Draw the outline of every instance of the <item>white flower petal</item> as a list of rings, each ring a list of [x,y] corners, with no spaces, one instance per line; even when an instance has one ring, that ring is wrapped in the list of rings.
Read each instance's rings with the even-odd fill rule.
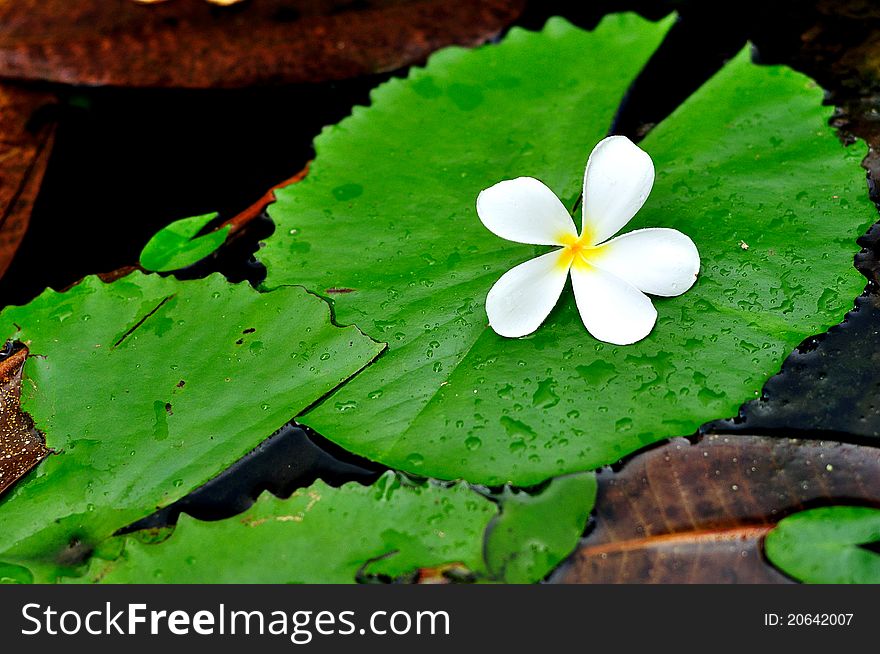
[[[700,257],[696,246],[688,236],[676,230],[667,228],[649,228],[634,231],[612,239],[597,249],[590,260],[594,265],[626,281],[643,292],[661,296],[677,296],[688,290],[695,283],[700,267]]]
[[[591,246],[600,243],[617,233],[642,207],[650,192],[654,181],[654,167],[650,156],[624,136],[611,136],[598,143],[590,155],[585,172],[583,195],[583,213],[582,234],[587,234]]]
[[[488,293],[486,301],[486,309],[490,325],[499,335],[507,337],[520,337],[534,332],[546,318],[557,302],[565,285],[569,266],[569,261],[563,250],[556,250],[520,264],[507,272],[498,280]]]
[[[597,267],[576,263],[571,269],[572,283],[577,306],[584,325],[591,334],[599,340],[619,345],[627,345],[637,342],[648,335],[656,322],[657,313],[649,298],[636,288],[625,281]]]
[[[562,245],[565,237],[577,236],[576,228],[570,214],[552,190],[538,180],[530,177],[521,177],[516,179],[503,181],[481,192],[477,199],[476,207],[480,220],[490,231],[504,239],[521,243],[543,245]]]

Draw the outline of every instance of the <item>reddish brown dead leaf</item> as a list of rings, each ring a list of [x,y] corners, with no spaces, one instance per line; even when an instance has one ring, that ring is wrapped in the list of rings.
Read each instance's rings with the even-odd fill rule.
[[[607,469],[600,473],[594,528],[576,551],[554,574],[552,580],[558,583],[784,583],[789,580],[763,559],[762,538],[782,517],[811,506],[836,503],[879,504],[880,490],[880,449],[840,443],[753,436],[706,436],[695,444],[681,438],[632,458],[618,473]]]
[[[20,405],[20,396],[23,365],[28,355],[28,348],[22,348],[0,362],[0,496],[51,452],[46,446],[43,437],[35,428],[30,416],[22,411]]]
[[[261,0],[223,9],[199,0],[182,0],[145,6],[130,2],[99,0],[20,0],[0,3],[0,77],[51,81],[75,84],[148,87],[229,88],[272,83],[295,83],[334,80],[393,70],[425,59],[430,52],[449,44],[476,45],[494,37],[521,13],[526,0],[370,0],[355,3],[341,0]]]
[[[221,6],[229,6],[243,2],[247,0],[205,0],[210,3]],[[168,1],[169,0],[130,0],[139,4],[156,4]]]
[[[55,126],[48,124],[37,130],[28,129],[28,124],[35,111],[41,107],[52,102],[54,97],[46,93],[17,88],[10,85],[0,85],[0,278],[4,274],[10,264],[27,229],[33,204],[39,190],[49,157]]]

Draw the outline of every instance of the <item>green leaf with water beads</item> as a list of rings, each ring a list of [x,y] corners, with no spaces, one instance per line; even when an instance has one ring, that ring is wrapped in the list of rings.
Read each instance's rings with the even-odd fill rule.
[[[30,345],[31,356],[25,364],[21,401],[55,452],[0,500],[0,576],[48,580],[79,565],[97,544],[121,528],[182,497],[237,460],[284,423],[369,363],[384,348],[352,327],[341,329],[331,324],[327,303],[297,287],[260,294],[245,284],[229,285],[218,274],[203,280],[180,283],[171,278],[135,273],[109,285],[90,277],[63,294],[49,290],[26,306],[6,308],[0,316],[2,337],[16,337]]]
[[[880,509],[864,507],[834,506],[806,510],[784,518],[765,538],[765,551],[770,561],[784,572],[797,580],[808,583],[849,584],[855,583],[880,584]]]
[[[350,483],[336,489],[320,481],[284,500],[264,493],[248,511],[231,519],[214,522],[201,522],[184,515],[168,539],[158,544],[145,543],[133,536],[127,537],[121,557],[111,561],[94,560],[88,574],[80,580],[117,583],[353,583],[360,574],[380,574],[395,578],[422,568],[457,563],[476,575],[483,575],[482,533],[497,509],[493,503],[464,484],[444,485],[434,482],[414,483],[390,472],[370,487]]]
[[[505,489],[494,499],[462,483],[415,482],[390,471],[369,487],[351,483],[335,489],[320,481],[284,500],[265,494],[242,515],[216,522],[202,522],[184,515],[170,536],[160,542],[148,531],[109,540],[103,547],[108,556],[95,556],[86,575],[69,581],[80,583],[350,583],[371,578],[415,580],[421,568],[448,568],[461,580],[528,583],[541,580],[563,558],[573,550],[585,526],[595,498],[596,481],[592,472],[552,480],[546,487],[530,493]]]
[[[213,253],[223,245],[231,229],[229,225],[199,237],[195,236],[219,214],[212,213],[178,220],[168,225],[155,234],[147,243],[140,255],[140,265],[146,270],[160,272],[178,270],[194,264]]]
[[[548,486],[536,494],[505,487],[499,499],[501,510],[487,530],[485,551],[488,568],[494,578],[509,583],[527,583],[540,580],[551,571],[574,550],[583,534],[596,498],[597,484],[595,475],[591,473],[578,473],[553,479]]]
[[[877,216],[864,188],[863,145],[842,147],[829,127],[820,89],[790,68],[754,66],[745,51],[657,127],[641,144],[656,161],[657,180],[647,204],[629,227],[673,227],[694,238],[703,260],[702,274],[695,287],[681,297],[654,300],[660,317],[650,337],[623,348],[597,342],[584,331],[569,291],[537,333],[519,340],[501,338],[488,329],[484,306],[487,291],[504,272],[544,250],[495,238],[478,221],[473,204],[479,191],[506,177],[533,176],[543,180],[571,208],[579,194],[586,156],[604,134],[622,95],[670,23],[652,24],[631,15],[614,15],[588,33],[555,19],[539,34],[514,29],[502,44],[471,51],[451,48],[433,56],[428,66],[377,88],[371,103],[317,138],[316,159],[306,180],[281,191],[270,213],[279,226],[260,255],[268,268],[267,287],[296,282],[320,294],[342,287],[352,292],[332,294],[336,317],[390,343],[386,355],[304,417],[307,424],[348,449],[396,468],[431,476],[482,483],[530,485],[553,476],[598,467],[665,437],[691,433],[707,420],[734,414],[741,403],[754,397],[796,344],[840,321],[865,283],[852,265],[856,239]]]

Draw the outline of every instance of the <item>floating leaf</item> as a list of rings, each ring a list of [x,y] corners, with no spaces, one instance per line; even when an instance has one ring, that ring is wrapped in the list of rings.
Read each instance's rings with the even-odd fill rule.
[[[510,583],[526,583],[540,580],[561,561],[574,550],[589,518],[596,496],[596,477],[591,473],[579,473],[553,479],[549,486],[536,495],[506,488],[500,498],[501,512],[489,526],[486,539],[486,559],[493,578]]]
[[[0,362],[0,496],[50,453],[41,434],[36,430],[30,417],[20,410],[20,396],[22,369],[28,353],[27,348],[21,348]]]
[[[64,294],[49,290],[25,307],[9,307],[0,314],[0,333],[28,342],[32,353],[25,366],[22,405],[56,452],[0,501],[0,561],[29,568],[39,579],[48,579],[82,562],[96,544],[121,528],[182,497],[240,458],[278,427],[363,367],[383,348],[354,329],[333,327],[325,302],[293,286],[262,295],[246,285],[229,285],[218,276],[181,284],[172,279],[135,273],[109,285],[90,277]]]
[[[790,576],[807,583],[844,584],[880,584],[880,555],[876,549],[880,544],[880,509],[875,508],[848,506],[833,506],[807,510],[785,518],[766,536],[765,547],[769,560]]]
[[[840,443],[772,437],[710,435],[693,444],[681,438],[633,457],[618,473],[607,469],[598,473],[598,492],[593,529],[570,559],[553,574],[553,581],[564,583],[783,583],[788,580],[762,558],[761,541],[778,521],[810,504],[839,502],[841,498],[874,503],[880,495],[880,449]]]
[[[709,419],[733,414],[743,401],[752,398],[797,343],[839,321],[865,284],[852,265],[856,238],[877,215],[864,190],[863,147],[842,148],[828,125],[821,90],[790,69],[752,65],[745,51],[651,133],[642,145],[655,160],[658,173],[652,196],[629,228],[656,226],[677,228],[695,239],[704,264],[697,285],[682,297],[654,301],[660,315],[654,333],[637,345],[619,347],[597,342],[584,332],[570,292],[535,335],[516,340],[500,338],[488,328],[483,304],[491,284],[507,270],[542,250],[496,239],[481,226],[473,206],[478,192],[501,179],[529,175],[542,179],[571,207],[578,198],[586,156],[603,134],[625,88],[660,39],[669,22],[653,25],[628,14],[608,17],[590,34],[557,19],[538,34],[514,29],[502,44],[473,51],[451,49],[435,55],[427,67],[376,89],[371,106],[323,133],[316,143],[317,157],[306,180],[280,192],[271,213],[279,227],[260,254],[268,269],[267,285],[299,283],[320,294],[339,287],[352,291],[333,296],[336,317],[389,342],[389,351],[374,365],[305,416],[305,423],[349,450],[397,468],[440,478],[465,478],[472,482],[529,485],[550,477],[607,464],[659,439],[692,432]]]
[[[156,544],[150,532],[136,533],[102,547],[114,557],[105,561],[94,559],[88,574],[79,581],[118,583],[348,583],[367,578],[407,579],[437,581],[450,572],[478,579],[530,582],[542,579],[575,545],[592,507],[590,493],[595,490],[595,477],[589,472],[555,480],[535,495],[505,490],[499,499],[501,514],[495,502],[463,483],[413,482],[390,471],[369,487],[351,483],[335,489],[320,481],[284,500],[263,494],[247,512],[225,521],[201,522],[184,515],[168,539]],[[543,528],[540,536],[532,533],[539,524]]]
[[[487,523],[496,514],[496,506],[461,482],[449,487],[432,482],[413,484],[389,471],[371,487],[351,483],[335,489],[319,481],[283,500],[264,494],[247,512],[233,519],[203,523],[184,515],[169,538],[158,544],[148,544],[127,536],[122,556],[114,561],[95,561],[85,580],[118,583],[353,583],[362,571],[396,577],[420,568],[458,562],[474,573],[483,573],[482,535]]]
[[[147,243],[140,255],[140,263],[143,268],[150,271],[163,272],[178,270],[194,264],[208,256],[222,246],[230,232],[232,226],[226,225],[217,230],[198,237],[196,236],[204,227],[218,216],[216,212],[175,221],[156,233]]]
[[[288,0],[259,0],[225,12],[205,2],[188,1],[164,3],[146,9],[131,1],[81,0],[22,0],[0,3],[0,77],[43,80],[80,85],[207,88],[333,80],[397,69],[421,60],[435,49],[454,43],[472,45],[489,40],[516,18],[523,8],[524,0],[416,0],[405,2],[394,0],[295,2]]]

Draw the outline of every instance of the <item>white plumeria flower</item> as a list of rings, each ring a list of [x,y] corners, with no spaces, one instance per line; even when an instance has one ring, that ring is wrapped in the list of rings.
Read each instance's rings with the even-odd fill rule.
[[[624,136],[611,136],[598,143],[589,157],[584,177],[582,230],[579,236],[571,216],[556,195],[539,180],[527,177],[503,181],[481,192],[477,200],[478,217],[491,232],[507,240],[527,244],[563,246],[515,267],[502,276],[489,291],[485,304],[491,328],[504,337],[520,337],[532,333],[542,324],[559,299],[570,272],[578,311],[587,330],[599,340],[620,345],[632,344],[646,337],[654,327],[658,313],[645,293],[667,297],[681,295],[694,284],[700,267],[699,253],[691,238],[676,230],[667,228],[639,229],[608,240],[629,222],[643,205],[654,183],[654,167],[650,156]]]

